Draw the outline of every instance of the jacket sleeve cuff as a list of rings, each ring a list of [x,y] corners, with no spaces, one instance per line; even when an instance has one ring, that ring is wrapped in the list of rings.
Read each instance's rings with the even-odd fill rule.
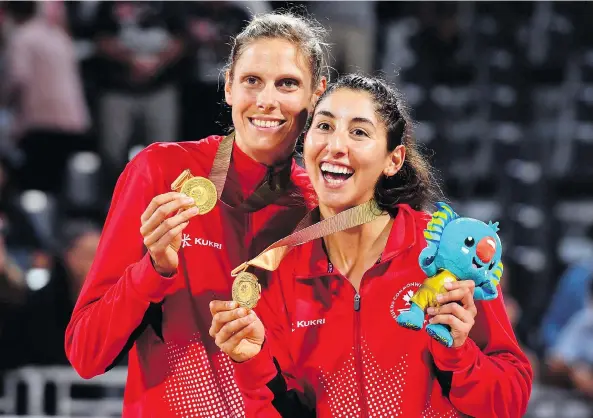
[[[480,352],[480,350],[473,340],[467,338],[464,344],[459,347],[447,347],[433,339],[431,339],[430,346],[430,350],[437,368],[442,371],[457,372],[463,371],[471,366],[475,363]]]
[[[161,276],[154,268],[149,253],[146,253],[140,262],[131,267],[130,275],[132,283],[132,285],[137,293],[143,298],[152,303],[159,303],[165,297],[166,291],[175,281],[177,273],[170,277]]]
[[[268,344],[264,343],[260,352],[254,357],[244,362],[238,363],[234,362],[235,378],[239,387],[244,389],[253,390],[260,388],[272,380],[279,372],[276,367]]]

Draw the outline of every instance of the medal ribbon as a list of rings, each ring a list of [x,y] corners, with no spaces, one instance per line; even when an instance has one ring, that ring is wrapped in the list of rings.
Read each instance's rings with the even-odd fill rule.
[[[273,271],[277,268],[284,257],[295,247],[316,239],[370,222],[384,214],[373,199],[363,204],[354,207],[316,223],[312,224],[313,214],[313,210],[299,223],[292,234],[284,238],[277,241],[268,247],[257,256],[232,270],[231,275],[234,277],[244,271],[250,266],[258,267],[269,271]]]

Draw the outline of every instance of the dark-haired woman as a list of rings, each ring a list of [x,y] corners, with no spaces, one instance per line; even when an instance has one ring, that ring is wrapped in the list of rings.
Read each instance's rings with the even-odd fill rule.
[[[106,372],[128,352],[128,372],[123,413],[124,417],[244,417],[243,401],[233,377],[231,362],[216,346],[208,334],[210,319],[208,304],[212,299],[230,298],[232,278],[229,273],[234,266],[291,231],[306,212],[309,200],[313,195],[306,173],[292,159],[295,144],[316,101],[325,88],[322,28],[304,19],[285,13],[264,15],[253,19],[234,40],[226,76],[225,97],[232,110],[234,136],[212,136],[200,141],[151,145],[128,164],[118,181],[95,260],[82,290],[66,333],[65,345],[68,358],[80,375],[89,378]],[[193,189],[181,194],[177,188],[190,176],[204,178],[192,180]],[[188,169],[188,177],[178,177]],[[208,189],[211,195],[199,194]]]
[[[397,314],[410,307],[410,298],[425,278],[418,265],[419,254],[426,244],[422,234],[430,215],[424,212],[438,195],[430,168],[416,148],[412,134],[412,124],[399,93],[379,79],[348,75],[330,86],[319,100],[305,141],[304,156],[307,170],[319,200],[319,218],[323,219],[373,200],[381,210],[380,215],[366,224],[335,233],[294,248],[271,276],[256,309],[250,312],[232,302],[212,301],[211,308],[213,319],[210,331],[218,346],[235,361],[236,378],[244,396],[248,417],[456,417],[464,414],[476,417],[520,417],[525,413],[531,389],[532,371],[514,336],[501,296],[494,301],[474,303],[472,281],[453,282],[440,301],[442,307],[430,312],[430,322],[450,325],[454,341],[451,349],[430,338],[426,332],[415,332],[399,326],[396,321]]]

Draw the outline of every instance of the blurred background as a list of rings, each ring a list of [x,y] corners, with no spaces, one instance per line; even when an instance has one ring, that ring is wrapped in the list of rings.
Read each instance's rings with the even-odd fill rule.
[[[297,4],[331,30],[332,65],[337,72],[361,71],[382,74],[403,90],[418,124],[417,136],[441,174],[446,193],[461,214],[500,223],[505,255],[503,284],[508,311],[521,344],[531,357],[537,379],[527,417],[593,417],[593,87],[593,4],[589,2],[341,2],[339,7],[333,2],[135,2],[81,1],[0,2],[0,413],[7,415],[118,416],[126,373],[125,364],[92,381],[81,381],[67,364],[62,341],[80,286],[92,262],[115,182],[125,163],[150,142],[194,140],[221,133],[230,126],[230,111],[223,103],[221,70],[229,53],[229,37],[239,32],[250,15]],[[135,54],[133,64],[123,64],[125,51]]]

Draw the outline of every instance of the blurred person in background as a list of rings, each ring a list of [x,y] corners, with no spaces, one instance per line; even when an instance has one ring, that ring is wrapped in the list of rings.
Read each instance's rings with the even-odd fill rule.
[[[179,4],[156,1],[104,1],[99,4],[95,25],[95,37],[102,68],[100,72],[99,86],[103,92],[99,105],[99,145],[110,174],[117,176],[127,161],[127,154],[137,118],[143,127],[144,143],[176,141],[178,121],[178,92],[179,64],[185,47],[185,29]]]
[[[13,111],[15,122],[13,134],[25,156],[24,162],[19,169],[18,182],[22,189],[35,189],[52,192],[58,192],[61,186],[66,162],[70,154],[80,146],[89,127],[89,119],[81,85],[73,42],[62,26],[37,13],[37,1],[7,1],[2,5],[13,26],[8,35],[6,58],[7,62],[6,79],[3,94],[4,103]]]
[[[221,70],[225,67],[230,48],[228,40],[242,29],[249,17],[244,5],[235,2],[225,1],[211,1],[207,2],[185,2],[189,39],[190,71],[188,83],[183,95],[184,112],[183,123],[183,138],[193,140],[211,135],[230,125],[230,113],[227,108],[223,106],[223,97],[222,93],[224,82]]]
[[[355,1],[342,4],[330,1],[314,1],[307,4],[309,12],[325,26],[331,28],[329,35],[329,41],[332,47],[332,54],[330,63],[339,73],[350,72],[361,72],[369,74],[374,70],[375,50],[375,37],[377,29],[376,4],[370,1]]]
[[[588,290],[593,282],[593,261],[589,259],[584,259],[569,265],[560,279],[555,289],[550,303],[543,318],[540,328],[540,334],[545,363],[544,364],[543,377],[547,383],[563,386],[571,385],[570,371],[565,362],[555,356],[545,355],[562,343],[560,337],[563,331],[578,312],[583,312],[589,302]],[[586,231],[586,237],[593,240],[593,225]]]
[[[47,283],[38,290],[28,289],[25,302],[9,319],[4,334],[0,335],[0,360],[3,364],[3,368],[15,368],[25,365],[68,365],[64,347],[64,334],[72,313],[76,300],[94,259],[100,236],[100,228],[92,223],[84,220],[74,220],[64,223],[60,253],[51,260],[49,279]]]
[[[467,62],[467,57],[463,54],[464,46],[463,34],[459,24],[459,3],[447,2],[419,2],[419,20],[421,24],[419,32],[409,40],[413,50],[418,52],[418,60],[424,64],[417,69],[418,73],[413,76],[425,84],[448,84],[452,85],[465,83],[473,80],[473,62]]]
[[[15,311],[24,303],[26,291],[26,285],[23,272],[19,266],[12,260],[8,253],[5,242],[5,237],[7,233],[7,224],[1,216],[0,218],[0,338],[1,340],[7,319],[12,317]]]
[[[576,313],[571,318],[561,330],[555,342],[546,355],[549,364],[554,364],[557,370],[564,369],[572,384],[578,391],[589,398],[593,399],[593,281],[589,281],[587,290],[585,293],[587,300],[586,304]]]
[[[18,188],[18,184],[14,179],[18,173],[15,167],[16,163],[10,157],[0,154],[0,221],[2,224],[2,237],[11,260],[23,270],[27,270],[35,264],[39,265],[43,261],[39,258],[44,252],[37,232],[30,218],[26,213],[19,198],[20,192]]]

